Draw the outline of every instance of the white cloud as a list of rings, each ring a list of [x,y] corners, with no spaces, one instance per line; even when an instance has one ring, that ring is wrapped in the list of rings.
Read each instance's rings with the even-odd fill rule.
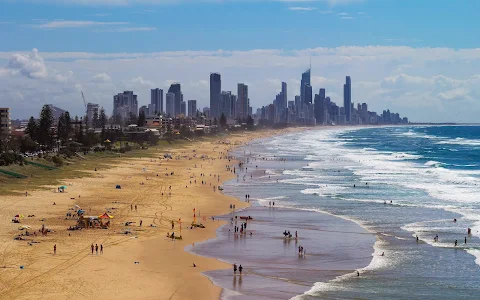
[[[336,14],[339,16],[346,16],[349,14],[345,12],[341,12],[341,13]]]
[[[7,67],[10,71],[14,73],[19,72],[20,74],[29,78],[47,78],[48,74],[43,58],[39,54],[37,49],[33,49],[29,54],[14,54],[8,62]]]
[[[127,22],[107,22],[85,21],[73,21],[63,20],[61,21],[52,21],[45,23],[37,25],[32,25],[33,28],[43,29],[47,29],[70,28],[89,27],[98,26],[106,26],[119,25],[123,25],[130,24]]]
[[[199,107],[209,106],[209,73],[214,71],[222,74],[222,90],[230,90],[236,94],[237,82],[250,82],[249,95],[254,108],[270,103],[278,92],[282,80],[288,83],[288,100],[293,100],[295,95],[299,93],[299,76],[309,65],[310,55],[312,59],[312,84],[315,94],[321,88],[326,88],[327,94],[337,104],[342,104],[343,85],[346,74],[352,77],[352,99],[355,103],[368,102],[370,110],[379,111],[387,108],[418,121],[477,121],[480,109],[480,49],[418,48],[398,46],[346,47],[303,49],[292,51],[274,49],[259,49],[247,51],[174,51],[150,53],[123,53],[49,52],[41,53],[37,51],[16,53],[0,52],[0,89],[6,99],[12,99],[11,107],[14,118],[36,115],[45,101],[69,110],[73,115],[81,114],[84,110],[79,91],[83,90],[88,101],[98,103],[110,113],[112,105],[112,96],[127,89],[133,90],[138,96],[140,106],[149,102],[151,87],[163,88],[165,93],[172,82],[181,82],[185,99],[197,99]],[[114,79],[106,74],[115,74]]]
[[[341,17],[341,19],[346,20],[351,20],[356,18],[354,17],[348,16],[345,16]]]
[[[316,8],[308,7],[288,7],[289,10],[296,11],[311,11],[315,9]]]
[[[102,83],[107,82],[111,82],[112,80],[112,79],[108,74],[104,73],[99,73],[92,77],[92,82]]]
[[[110,13],[97,13],[93,14],[90,16],[100,17],[104,17],[109,16],[112,14]]]
[[[131,79],[131,83],[133,83],[135,85],[140,86],[138,85],[143,86],[154,87],[154,83],[152,81],[143,79],[144,78],[140,76]]]
[[[154,31],[158,29],[154,27],[124,27],[122,28],[113,28],[102,30],[97,30],[100,32],[143,32]]]

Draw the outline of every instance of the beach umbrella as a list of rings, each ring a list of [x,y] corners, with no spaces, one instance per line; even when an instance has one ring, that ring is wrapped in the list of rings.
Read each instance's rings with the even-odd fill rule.
[[[68,187],[64,185],[59,187],[62,189],[66,189]]]

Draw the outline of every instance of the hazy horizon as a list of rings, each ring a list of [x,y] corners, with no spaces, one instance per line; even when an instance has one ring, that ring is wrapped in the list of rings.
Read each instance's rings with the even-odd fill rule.
[[[237,82],[249,84],[249,95],[253,109],[272,103],[284,80],[288,85],[288,101],[299,95],[301,73],[309,67],[311,57],[313,93],[324,87],[328,96],[339,105],[343,105],[343,84],[347,75],[352,77],[352,103],[368,103],[369,110],[381,113],[385,108],[397,112],[415,122],[477,122],[480,111],[480,52],[475,15],[480,5],[472,1],[428,1],[328,0],[236,1],[74,0],[66,4],[62,1],[46,0],[34,1],[0,1],[0,38],[5,41],[0,47],[0,106],[10,107],[13,119],[37,116],[43,104],[52,104],[77,115],[83,114],[84,108],[80,92],[84,92],[87,101],[100,104],[111,115],[113,95],[131,89],[138,95],[139,106],[150,103],[150,88],[168,89],[170,82],[181,82],[184,100],[197,99],[199,109],[209,105],[209,73],[218,71],[222,76],[222,90],[237,93]]]

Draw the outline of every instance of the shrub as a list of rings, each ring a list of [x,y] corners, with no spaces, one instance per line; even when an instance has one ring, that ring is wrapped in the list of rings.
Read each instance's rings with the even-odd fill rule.
[[[60,156],[56,155],[58,156],[54,156],[52,159],[53,163],[56,163],[54,164],[58,167],[62,166],[64,161],[63,160]]]

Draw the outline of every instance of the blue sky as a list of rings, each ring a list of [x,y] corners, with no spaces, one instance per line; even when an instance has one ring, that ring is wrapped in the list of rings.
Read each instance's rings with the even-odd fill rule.
[[[264,48],[295,49],[352,45],[399,45],[462,48],[477,47],[480,40],[478,13],[480,9],[480,2],[472,0],[412,0],[270,1],[266,0],[236,1],[164,1],[90,0],[48,1],[7,1],[1,0],[0,22],[12,22],[0,24],[0,40],[9,42],[0,44],[1,51],[25,50],[34,47],[47,51],[130,52],[150,52],[180,50],[214,50],[218,49],[245,50]]]
[[[83,108],[80,91],[84,92],[88,101],[99,103],[110,113],[112,106],[112,95],[127,89],[138,93],[140,105],[148,104],[150,87],[167,88],[172,81],[181,81],[185,100],[196,99],[200,108],[209,105],[208,81],[210,72],[220,72],[222,76],[222,89],[236,92],[237,82],[249,84],[249,95],[254,109],[272,102],[283,81],[287,82],[289,100],[299,93],[300,76],[312,59],[312,85],[315,92],[326,87],[328,96],[338,104],[342,103],[342,88],[346,74],[352,77],[352,101],[356,103],[367,102],[370,109],[379,112],[387,108],[418,121],[450,121],[477,122],[480,110],[480,23],[478,16],[480,1],[462,0],[192,0],[0,0],[0,106],[10,106],[15,119],[37,114],[43,104],[52,103],[81,116]]]

